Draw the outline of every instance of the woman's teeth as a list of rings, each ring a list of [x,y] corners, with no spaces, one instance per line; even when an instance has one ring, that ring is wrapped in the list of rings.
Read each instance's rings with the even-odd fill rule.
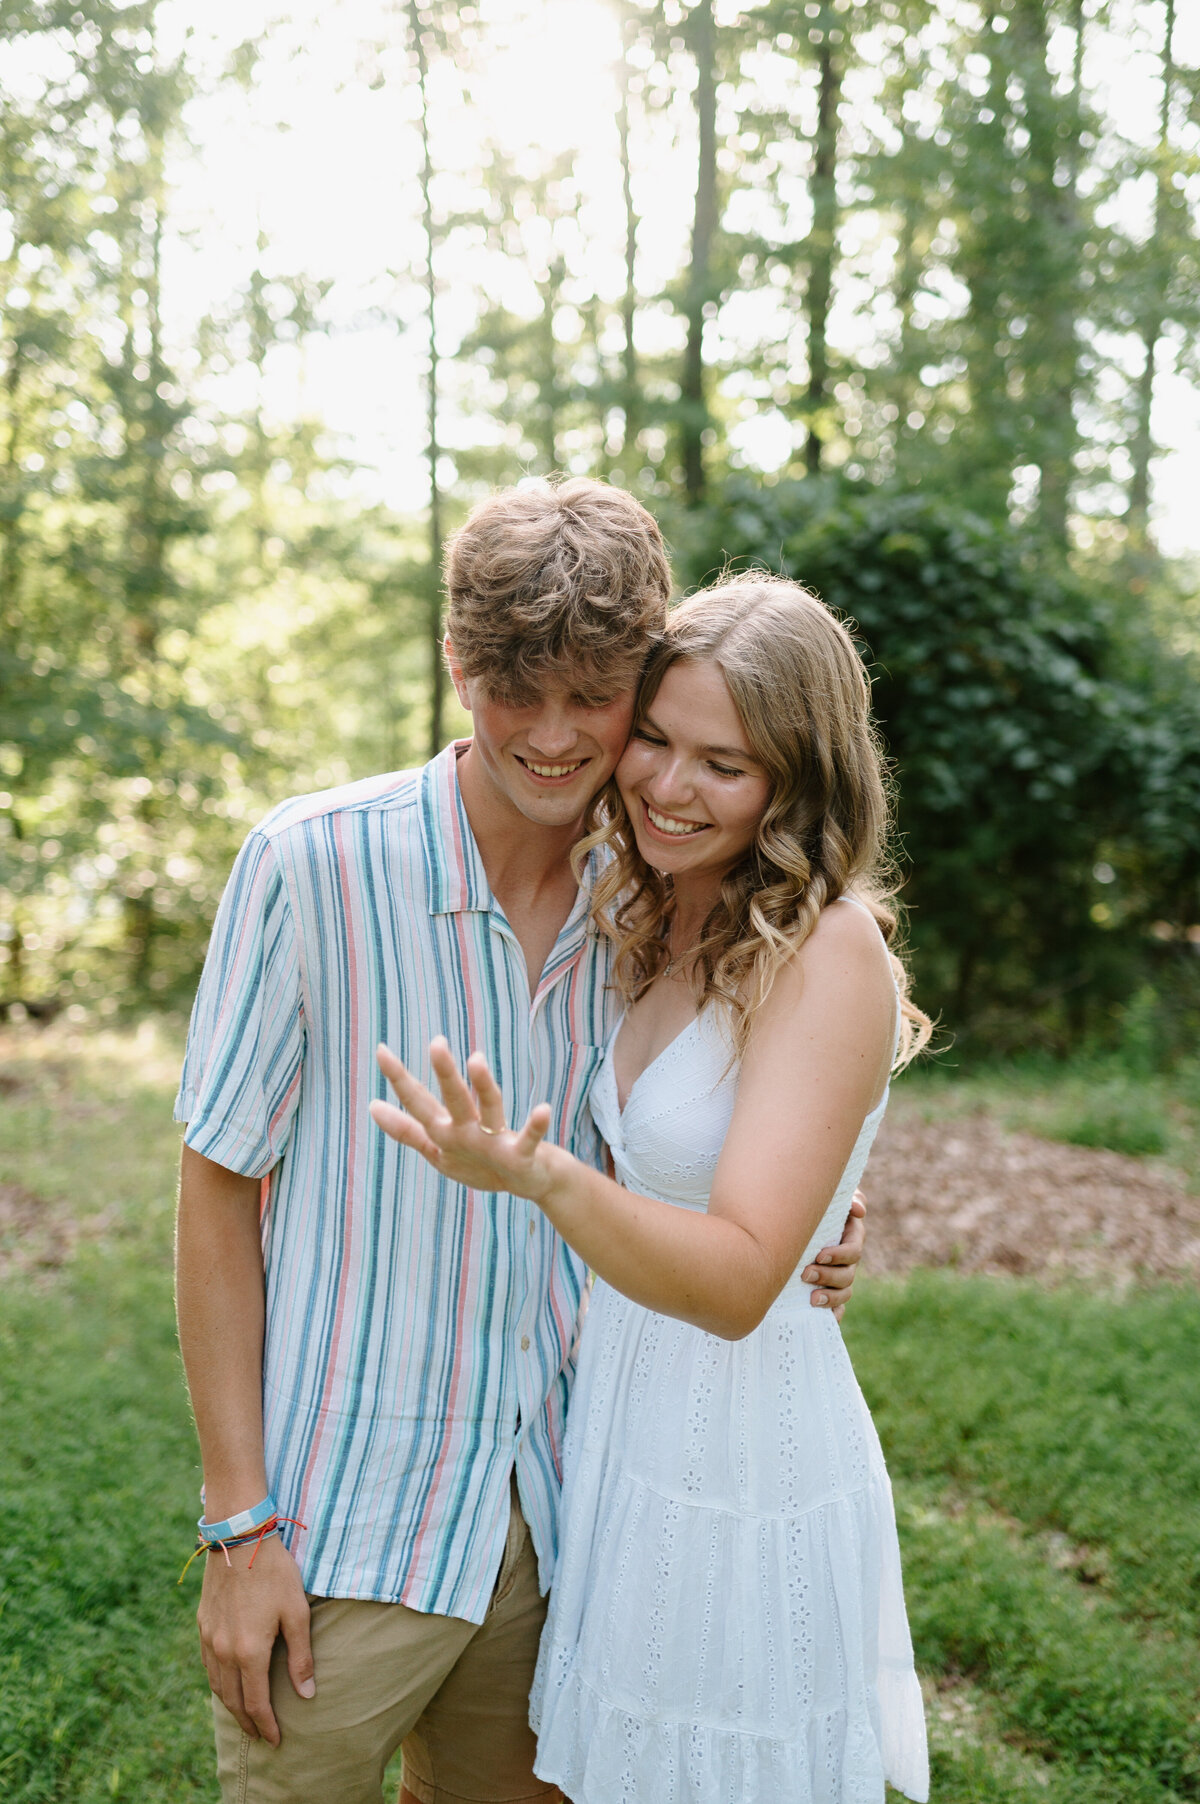
[[[585,760],[580,760],[570,764],[543,765],[535,763],[527,759],[521,761],[532,773],[542,777],[558,777],[569,774],[581,768]]]
[[[659,813],[647,803],[646,809],[648,817],[657,830],[666,834],[680,837],[693,835],[706,829],[706,823],[681,821]]]

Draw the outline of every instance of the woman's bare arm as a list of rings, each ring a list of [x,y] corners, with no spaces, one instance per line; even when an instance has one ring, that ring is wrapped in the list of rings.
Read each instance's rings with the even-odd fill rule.
[[[505,1131],[499,1090],[477,1055],[467,1064],[475,1094],[464,1083],[444,1042],[434,1043],[433,1064],[443,1091],[440,1104],[385,1051],[380,1061],[407,1112],[374,1102],[371,1114],[392,1136],[420,1152],[456,1181],[531,1197],[591,1268],[634,1301],[727,1338],[740,1338],[754,1329],[787,1281],[830,1201],[867,1112],[882,1091],[890,1058],[896,1004],[888,962],[875,925],[859,910],[827,910],[796,961],[782,973],[755,1026],[740,1077],[738,1097],[705,1215],[632,1193],[543,1140],[550,1114],[542,1105],[518,1134]]]

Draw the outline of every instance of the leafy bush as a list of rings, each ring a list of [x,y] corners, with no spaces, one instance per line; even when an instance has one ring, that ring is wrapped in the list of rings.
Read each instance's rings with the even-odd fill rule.
[[[693,583],[710,578],[729,561],[763,564],[804,581],[854,624],[873,677],[875,706],[897,774],[903,855],[912,870],[906,893],[923,997],[957,1030],[969,1023],[1019,1042],[1035,1015],[1052,1044],[1076,1038],[1157,967],[1171,966],[1169,990],[1192,984],[1191,1001],[1200,1000],[1195,957],[1182,928],[1200,919],[1200,709],[1192,671],[1124,617],[1116,603],[1033,553],[1014,530],[918,495],[856,494],[819,484],[781,483],[773,487],[731,486],[720,505],[683,523],[681,563]]]

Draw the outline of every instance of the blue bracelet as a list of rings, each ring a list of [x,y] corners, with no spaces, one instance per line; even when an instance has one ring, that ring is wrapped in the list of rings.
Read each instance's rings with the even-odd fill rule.
[[[206,1543],[224,1542],[253,1533],[279,1514],[274,1498],[269,1495],[263,1502],[224,1521],[215,1523],[207,1522],[203,1516],[198,1520],[197,1527],[200,1540]]]

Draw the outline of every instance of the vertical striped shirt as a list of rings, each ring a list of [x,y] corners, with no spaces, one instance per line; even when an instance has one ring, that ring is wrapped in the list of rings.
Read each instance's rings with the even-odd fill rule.
[[[427,1082],[429,1039],[443,1032],[460,1064],[478,1047],[500,1082],[510,1123],[542,1099],[553,1106],[552,1137],[592,1165],[603,1151],[584,1100],[613,1019],[607,943],[589,926],[582,894],[563,928],[531,999],[523,953],[489,887],[458,788],[455,746],[420,771],[389,775],[283,804],[246,839],[222,901],[194,1009],[176,1113],[194,1150],[239,1174],[266,1179],[262,1222],[267,1294],[264,1401],[267,1472],[281,1512],[308,1525],[288,1532],[310,1593],[402,1602],[420,1610],[482,1621],[503,1553],[513,1464],[546,1588],[552,1575],[562,1436],[585,1271],[538,1210],[526,1200],[457,1186],[374,1127],[367,1103],[386,1092],[373,1055],[381,1039]]]

